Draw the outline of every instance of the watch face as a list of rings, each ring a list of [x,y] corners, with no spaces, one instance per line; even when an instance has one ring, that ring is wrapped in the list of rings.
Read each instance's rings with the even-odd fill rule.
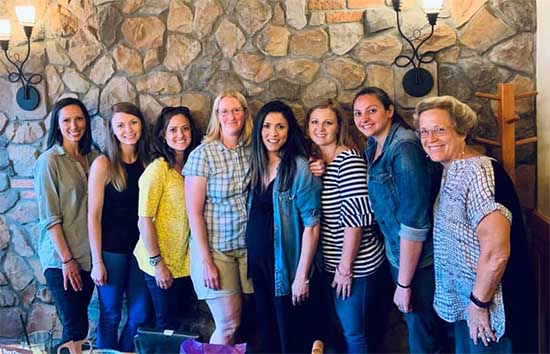
[[[154,259],[149,259],[149,262],[151,266],[155,267],[158,263],[160,259],[158,258],[152,258]]]

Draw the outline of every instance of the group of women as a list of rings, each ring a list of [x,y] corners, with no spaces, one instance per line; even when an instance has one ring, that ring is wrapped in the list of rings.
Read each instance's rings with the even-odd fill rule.
[[[47,148],[34,166],[41,226],[40,259],[63,325],[62,341],[84,339],[88,333],[87,308],[95,284],[99,288],[100,318],[97,334],[98,347],[132,351],[136,329],[151,320],[147,316],[152,310],[157,329],[178,329],[180,311],[189,292],[206,301],[216,325],[210,343],[231,344],[240,325],[244,294],[254,294],[259,352],[309,352],[317,327],[330,324],[311,323],[318,311],[330,306],[317,295],[320,283],[332,289],[331,300],[349,353],[363,353],[375,350],[380,334],[372,331],[382,319],[376,313],[388,263],[395,286],[393,302],[406,317],[411,353],[441,352],[445,321],[453,325],[456,352],[527,352],[535,349],[532,333],[525,333],[534,327],[533,295],[523,222],[512,183],[498,163],[466,146],[466,138],[478,121],[471,108],[449,96],[425,99],[417,107],[415,116],[416,134],[398,114],[389,96],[380,88],[366,87],[357,93],[353,102],[354,124],[367,139],[365,154],[360,153],[349,132],[347,121],[334,101],[321,102],[308,111],[303,135],[291,107],[280,101],[267,102],[253,119],[245,98],[237,91],[224,91],[216,97],[206,134],[201,142],[191,114],[186,107],[167,107],[159,114],[150,145],[146,125],[140,110],[130,103],[114,104],[109,122],[109,137],[103,155],[93,148],[89,115],[80,101],[72,98],[61,99],[53,108]],[[127,306],[128,320],[118,336],[123,298]]]

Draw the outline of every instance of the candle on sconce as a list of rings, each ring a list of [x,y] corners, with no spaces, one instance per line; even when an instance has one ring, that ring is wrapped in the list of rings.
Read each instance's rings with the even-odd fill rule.
[[[33,27],[35,23],[36,18],[35,7],[33,6],[17,6],[15,9],[18,20],[22,26],[28,26]]]
[[[6,19],[0,19],[0,41],[9,41],[11,34],[11,29],[10,20]]]
[[[442,6],[443,0],[423,0],[423,7],[426,14],[435,13],[440,13]]]

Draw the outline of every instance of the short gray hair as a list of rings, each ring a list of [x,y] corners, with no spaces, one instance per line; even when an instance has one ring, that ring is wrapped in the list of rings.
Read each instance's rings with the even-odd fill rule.
[[[466,104],[454,97],[450,96],[439,96],[435,97],[430,97],[423,100],[416,105],[414,116],[414,124],[416,128],[418,128],[419,118],[422,113],[431,109],[442,109],[448,112],[452,122],[453,126],[458,133],[462,135],[468,135],[477,127],[478,121],[477,114]]]

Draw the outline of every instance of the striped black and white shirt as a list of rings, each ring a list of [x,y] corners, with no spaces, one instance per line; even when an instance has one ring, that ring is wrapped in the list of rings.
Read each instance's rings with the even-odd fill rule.
[[[342,253],[345,227],[363,227],[362,241],[352,267],[352,271],[355,277],[367,276],[377,270],[385,259],[383,243],[375,225],[374,215],[368,199],[367,182],[367,166],[361,155],[356,150],[347,150],[342,152],[327,166],[323,179],[322,205],[321,233],[324,268],[327,272],[335,273],[335,267],[339,264]]]

